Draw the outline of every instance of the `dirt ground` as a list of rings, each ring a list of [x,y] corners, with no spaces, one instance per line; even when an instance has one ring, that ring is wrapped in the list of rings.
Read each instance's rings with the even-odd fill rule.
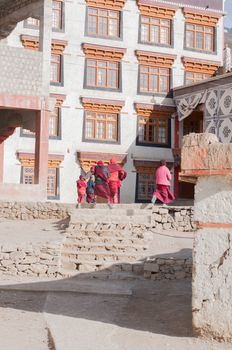
[[[73,278],[55,281],[33,279],[1,276],[0,287],[0,350],[232,350],[232,344],[219,343],[195,338],[192,333],[191,320],[191,281],[165,281],[161,282],[138,280],[140,281],[105,281],[89,280],[87,273],[84,279]],[[63,239],[62,226],[53,220],[39,221],[35,220],[30,222],[16,221],[0,221],[0,244],[11,244],[45,242]],[[190,256],[193,242],[193,233],[161,232],[153,231],[152,235],[153,239],[149,247],[148,255],[161,256],[169,255]]]
[[[91,293],[87,287],[86,292],[69,291],[69,280],[61,281],[56,291],[49,291],[51,281],[44,282],[44,292],[37,292],[33,282],[28,282],[33,290],[24,291],[6,290],[0,292],[0,329],[1,349],[8,350],[125,350],[232,350],[232,344],[226,344],[194,338],[191,328],[191,281],[169,282],[116,282],[92,281]],[[121,294],[109,295],[114,285],[116,289],[121,284]],[[47,328],[49,328],[54,341],[55,348],[48,340]],[[105,294],[97,293],[100,286],[105,288]],[[83,289],[86,281],[81,281]],[[125,296],[122,292],[125,287]]]

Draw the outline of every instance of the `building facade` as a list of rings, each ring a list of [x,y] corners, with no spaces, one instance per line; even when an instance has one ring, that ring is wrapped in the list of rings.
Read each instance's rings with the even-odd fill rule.
[[[73,202],[77,199],[75,181],[81,173],[86,173],[95,162],[100,159],[107,163],[114,154],[128,174],[121,192],[121,202],[147,202],[151,196],[154,188],[154,173],[160,159],[166,159],[172,172],[174,181],[172,185],[177,193],[177,167],[175,153],[182,133],[180,129],[172,94],[172,89],[178,86],[203,80],[215,75],[218,69],[223,64],[224,34],[223,17],[223,0],[210,1],[210,9],[207,1],[199,0],[192,1],[120,0],[91,0],[69,1],[53,0],[53,7],[50,76],[50,96],[55,102],[49,118],[49,135],[47,199],[65,202]],[[33,132],[20,126],[12,136],[5,140],[4,174],[3,179],[4,183],[34,184],[35,140]],[[29,18],[18,24],[14,31],[7,37],[7,45],[34,51],[39,49],[39,19]]]

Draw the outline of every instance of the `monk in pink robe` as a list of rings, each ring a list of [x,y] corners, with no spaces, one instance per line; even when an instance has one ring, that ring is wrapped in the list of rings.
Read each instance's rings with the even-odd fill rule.
[[[81,174],[79,178],[76,182],[77,188],[78,200],[77,198],[78,204],[84,203],[85,196],[87,184],[82,175]]]
[[[114,204],[117,204],[119,201],[119,189],[121,186],[121,180],[122,180],[126,177],[126,173],[122,168],[117,162],[117,161],[114,157],[110,160],[110,164],[108,165],[108,169],[110,173],[110,177],[108,180],[110,190],[112,199]]]
[[[98,161],[96,166],[92,167],[91,170],[92,173],[95,177],[95,183],[94,194],[97,196],[107,199],[109,204],[112,204],[113,202],[111,195],[110,188],[109,189],[108,179],[110,178],[110,174],[108,169],[104,164],[102,160]]]
[[[170,188],[171,174],[169,170],[166,165],[166,161],[161,159],[160,164],[160,165],[156,171],[156,190],[153,195],[152,200],[152,202],[154,205],[157,199],[164,203],[165,205],[171,202],[176,199],[170,190]]]

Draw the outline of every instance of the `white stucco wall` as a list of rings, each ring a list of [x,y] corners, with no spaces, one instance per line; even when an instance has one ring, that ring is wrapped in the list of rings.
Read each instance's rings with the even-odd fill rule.
[[[137,125],[137,116],[134,107],[135,102],[152,104],[153,100],[152,96],[137,95],[138,65],[135,50],[151,51],[178,55],[173,67],[173,86],[183,85],[184,81],[184,70],[181,60],[182,56],[214,60],[220,60],[223,52],[218,44],[218,55],[211,55],[188,51],[183,51],[184,41],[184,17],[181,9],[177,10],[174,20],[174,48],[157,47],[138,43],[139,19],[139,11],[135,1],[127,0],[123,12],[123,40],[110,40],[85,36],[86,1],[65,1],[65,33],[52,32],[52,38],[63,39],[69,41],[64,53],[64,87],[51,86],[49,90],[53,93],[66,94],[66,99],[62,108],[62,140],[49,140],[49,153],[64,154],[64,160],[61,165],[60,172],[60,185],[61,189],[60,200],[64,202],[74,202],[76,198],[75,181],[81,172],[76,155],[77,151],[124,153],[128,154],[125,168],[128,173],[128,177],[123,184],[123,188],[121,192],[121,201],[126,202],[133,202],[135,198],[136,174],[133,165],[133,159],[144,160],[159,160],[163,158],[173,162],[172,149],[139,146],[135,145]],[[90,43],[127,49],[122,61],[122,92],[101,91],[84,89],[83,86],[85,57],[81,45],[83,43]],[[121,118],[121,144],[106,144],[82,142],[83,122],[83,108],[80,100],[81,96],[94,98],[113,99],[125,101],[125,105],[122,109]],[[19,137],[19,130],[6,142],[5,173],[4,179],[7,183],[12,181],[18,183],[20,179],[20,167],[15,156],[17,150],[34,152],[33,139]],[[22,46],[19,38],[20,34],[38,35],[38,31],[25,28],[21,22],[8,39],[8,44],[14,46]],[[155,97],[155,104],[173,105],[172,98]],[[220,19],[217,34],[221,39],[222,31],[222,24]],[[172,130],[172,146],[174,136]]]

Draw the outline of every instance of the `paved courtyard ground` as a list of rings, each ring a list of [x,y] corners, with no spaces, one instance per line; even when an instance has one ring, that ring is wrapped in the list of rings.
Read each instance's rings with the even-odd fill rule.
[[[154,350],[232,350],[232,344],[226,344],[194,338],[191,329],[191,280],[157,282],[144,280],[132,281],[105,281],[89,279],[87,273],[82,279],[75,277],[59,280],[40,280],[33,278],[1,276],[0,289],[0,329],[1,349],[8,350]],[[26,222],[6,221],[1,223],[0,242],[17,243],[22,240],[29,242],[34,241],[62,239],[62,228],[55,221]],[[149,255],[175,254],[185,256],[190,254],[193,242],[193,234],[176,232],[153,232],[155,239],[149,249]]]

